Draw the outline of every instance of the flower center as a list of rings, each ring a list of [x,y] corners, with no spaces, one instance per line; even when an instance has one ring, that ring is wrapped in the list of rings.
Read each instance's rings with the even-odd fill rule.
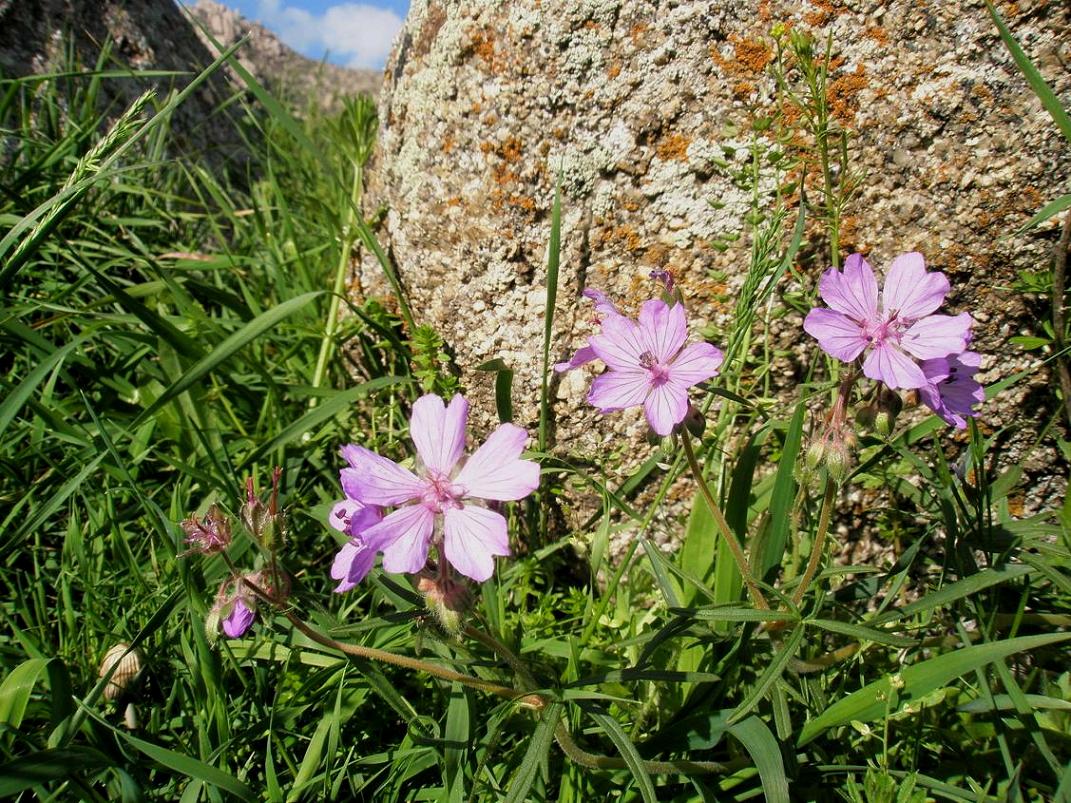
[[[874,346],[880,345],[886,341],[890,341],[895,344],[899,344],[902,332],[908,327],[909,322],[899,318],[895,310],[893,313],[880,322],[866,322],[863,327],[863,335],[869,345]]]
[[[420,501],[430,510],[436,513],[441,513],[450,508],[462,508],[461,500],[465,497],[465,490],[463,486],[452,483],[450,477],[440,472],[428,471],[424,477],[425,487]]]
[[[669,371],[667,367],[659,363],[651,352],[645,351],[640,356],[639,361],[641,366],[648,371],[651,384],[656,387],[663,385],[669,380]]]

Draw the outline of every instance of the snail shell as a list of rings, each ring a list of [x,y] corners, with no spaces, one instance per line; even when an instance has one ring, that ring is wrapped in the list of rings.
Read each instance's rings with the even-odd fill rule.
[[[129,644],[119,643],[110,648],[102,660],[99,672],[99,677],[104,677],[115,666],[115,670],[105,688],[103,693],[106,700],[115,701],[125,693],[133,690],[137,683],[144,668],[144,656],[140,649],[129,650]]]

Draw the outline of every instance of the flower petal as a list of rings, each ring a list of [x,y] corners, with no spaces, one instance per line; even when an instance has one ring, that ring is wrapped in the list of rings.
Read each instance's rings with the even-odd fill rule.
[[[392,573],[417,573],[425,566],[435,518],[435,514],[421,503],[400,508],[389,514],[379,523],[365,531],[362,538],[369,548],[383,552],[383,569]]]
[[[598,358],[591,346],[584,346],[577,350],[571,358],[567,361],[556,363],[553,367],[555,372],[559,373],[574,369],[594,360]]]
[[[255,619],[255,611],[240,598],[235,600],[230,612],[221,622],[221,626],[224,633],[228,638],[239,638],[249,629]]]
[[[339,593],[347,591],[353,588],[364,579],[374,564],[377,551],[361,539],[355,538],[343,545],[334,559],[330,574],[333,579],[340,581],[334,591]]]
[[[623,316],[614,315],[603,320],[601,332],[589,338],[589,344],[598,358],[611,368],[621,370],[638,370],[641,365],[641,356],[648,348],[639,326],[633,321]]]
[[[845,262],[843,274],[835,268],[831,268],[822,275],[819,284],[819,291],[822,298],[830,308],[860,323],[877,319],[877,307],[878,287],[872,269],[860,253],[849,255]]]
[[[451,471],[464,451],[467,417],[469,406],[467,400],[459,394],[454,396],[449,405],[445,407],[442,398],[434,394],[425,394],[413,404],[410,422],[410,436],[424,465],[431,470],[445,474]]]
[[[871,350],[863,364],[863,373],[868,377],[882,382],[891,389],[903,388],[908,389],[921,388],[929,384],[919,365],[889,342],[881,342]]]
[[[645,351],[649,351],[658,363],[664,364],[670,361],[681,349],[687,338],[687,329],[686,316],[682,305],[676,304],[671,307],[659,298],[643,302],[639,316],[639,326],[646,345]]]
[[[860,325],[843,313],[816,307],[810,311],[805,319],[803,327],[806,332],[817,339],[822,350],[831,356],[844,362],[851,362],[859,356],[868,344]]]
[[[903,320],[915,320],[931,314],[941,305],[950,288],[947,277],[941,272],[927,273],[923,255],[917,252],[910,252],[895,258],[887,272],[882,293],[882,308],[889,318],[897,317]]]
[[[960,353],[966,348],[973,320],[967,312],[956,316],[930,315],[917,321],[901,335],[900,345],[903,349],[919,359],[931,359]]]
[[[486,581],[494,571],[494,555],[506,556],[510,554],[506,520],[501,514],[475,505],[464,505],[460,508],[451,508],[445,511],[443,532],[445,557],[457,571],[478,582]]]
[[[587,401],[604,413],[614,412],[643,404],[651,387],[650,375],[647,371],[634,368],[629,370],[610,370],[595,378],[590,388]]]
[[[342,457],[349,463],[350,468],[341,470],[342,487],[347,496],[367,504],[386,506],[396,505],[420,496],[425,484],[408,469],[363,447],[351,444],[341,448]]]
[[[465,496],[498,501],[512,501],[526,497],[539,486],[540,467],[536,462],[518,459],[528,439],[528,433],[521,428],[509,423],[501,425],[489,436],[484,444],[472,454],[454,479],[454,483],[465,488]]]
[[[711,344],[704,342],[690,344],[682,350],[668,367],[669,375],[672,382],[688,387],[716,376],[723,361],[723,353]]]
[[[382,519],[382,511],[378,506],[366,505],[354,499],[347,498],[336,503],[328,517],[328,524],[338,531],[346,533],[351,536],[357,536],[366,529]]]
[[[682,421],[687,413],[688,407],[688,397],[686,389],[671,381],[652,389],[644,404],[646,417],[651,427],[658,435],[665,436],[670,434],[674,426]]]

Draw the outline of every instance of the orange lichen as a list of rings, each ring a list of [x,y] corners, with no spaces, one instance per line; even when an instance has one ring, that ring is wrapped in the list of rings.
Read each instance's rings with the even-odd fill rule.
[[[612,79],[617,78],[620,74],[622,69],[620,63],[614,62],[608,67],[607,72],[607,76]]]
[[[441,147],[442,152],[448,154],[452,152],[456,144],[452,135],[448,133],[443,139]]]
[[[844,123],[849,123],[853,120],[858,107],[858,95],[867,84],[865,69],[860,63],[853,72],[839,77],[830,83],[827,89],[827,100],[833,115]]]
[[[517,136],[508,136],[499,149],[499,153],[506,162],[513,163],[519,161],[522,155],[522,142]]]
[[[889,41],[887,30],[877,25],[873,25],[866,28],[864,35],[882,46],[886,46]]]
[[[645,32],[649,29],[649,24],[642,22],[638,22],[631,26],[629,31],[629,35],[632,40],[633,44],[639,44],[642,39]]]
[[[810,4],[815,7],[816,11],[805,13],[804,18],[806,23],[814,27],[819,27],[824,26],[829,23],[833,16],[841,11],[839,4],[833,0],[809,0]]]
[[[762,40],[752,40],[740,38],[734,38],[734,54],[737,64],[745,70],[755,74],[763,72],[773,57],[773,51],[770,45]]]
[[[691,139],[685,135],[677,133],[671,133],[662,138],[656,148],[657,155],[662,159],[667,161],[672,160],[687,161],[687,154],[688,148],[691,143]]]

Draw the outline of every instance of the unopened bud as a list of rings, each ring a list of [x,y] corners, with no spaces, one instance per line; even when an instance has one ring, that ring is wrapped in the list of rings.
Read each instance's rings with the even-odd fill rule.
[[[808,471],[813,472],[817,470],[823,463],[826,453],[826,444],[823,438],[811,443],[807,450],[805,457],[805,464]]]
[[[231,521],[217,505],[212,505],[204,517],[200,519],[192,516],[182,521],[180,525],[186,535],[186,542],[191,547],[185,552],[180,554],[179,558],[194,554],[215,554],[226,550],[230,544],[232,536],[231,527]]]
[[[839,486],[846,478],[851,465],[851,452],[847,442],[842,441],[831,441],[828,445],[825,456],[825,466],[830,476]]]
[[[684,426],[693,437],[700,438],[705,431],[706,421],[702,412],[692,404],[689,404],[688,410],[682,422]]]
[[[266,502],[262,501],[257,497],[254,482],[251,477],[246,479],[246,502],[243,506],[241,513],[242,522],[253,537],[267,550],[273,551],[281,540],[285,540],[284,515],[278,508],[278,499],[279,485],[282,469],[276,466],[272,474],[272,489]]]
[[[452,637],[458,637],[462,627],[462,616],[471,605],[471,596],[466,586],[449,578],[437,578],[421,577],[418,582],[418,590],[424,595],[426,607],[435,617],[442,629]]]
[[[877,412],[874,422],[874,428],[883,437],[888,438],[894,429],[897,417],[903,407],[903,400],[897,392],[882,386],[876,402]]]

